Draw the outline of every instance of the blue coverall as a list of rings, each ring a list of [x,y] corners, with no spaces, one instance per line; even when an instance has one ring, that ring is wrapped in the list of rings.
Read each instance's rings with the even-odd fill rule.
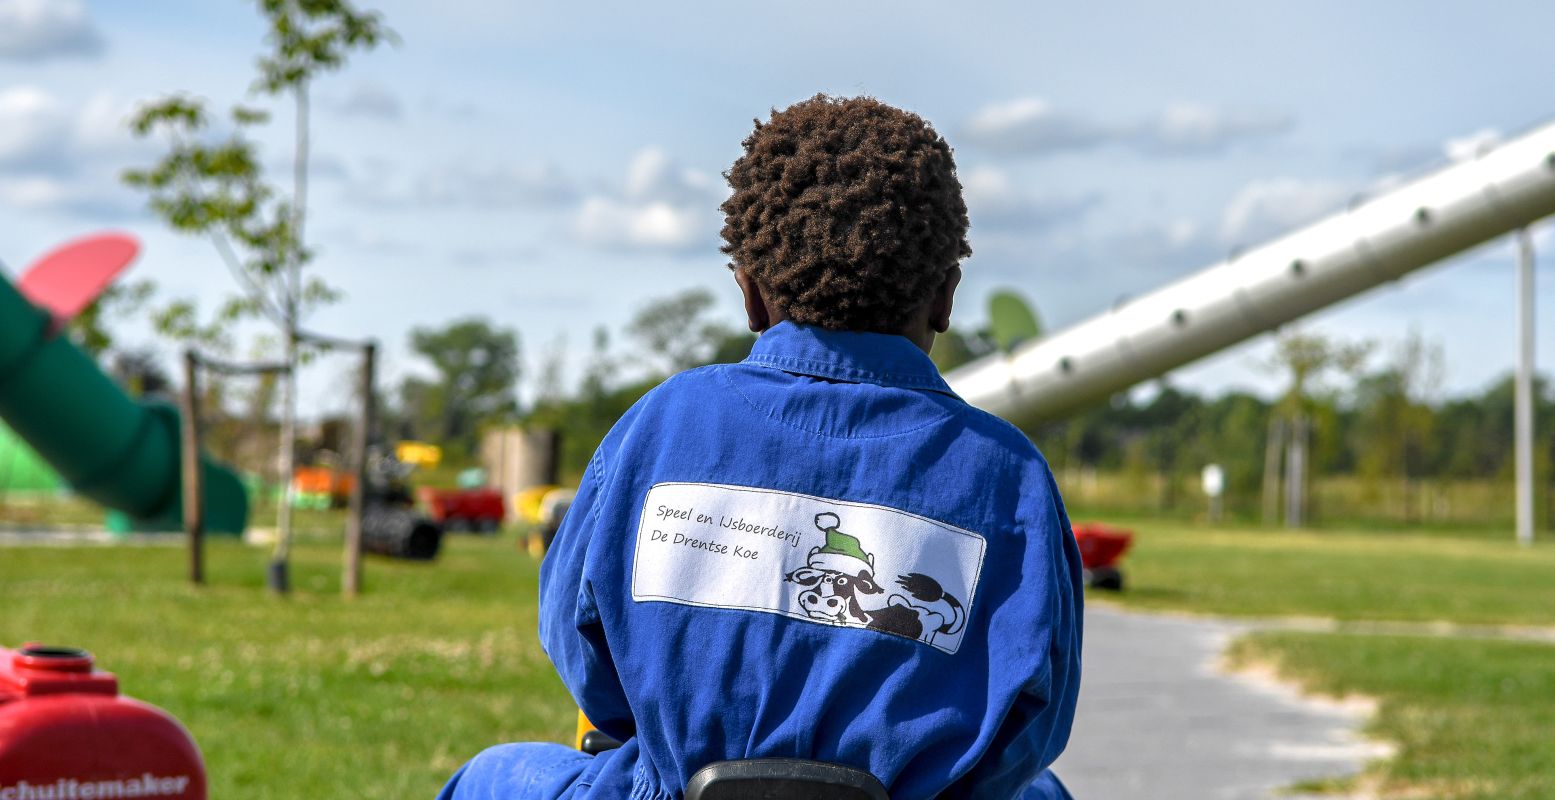
[[[761,757],[812,758],[866,769],[885,784],[894,799],[1068,797],[1048,768],[1067,744],[1081,676],[1081,560],[1050,470],[1032,443],[1012,425],[964,403],[951,392],[928,357],[903,336],[835,331],[783,322],[764,333],[745,362],[690,370],[671,378],[633,406],[600,445],[541,570],[540,641],[580,707],[602,731],[626,742],[621,749],[592,757],[557,744],[510,744],[490,748],[459,770],[440,799],[677,798],[693,773],[712,761]]]

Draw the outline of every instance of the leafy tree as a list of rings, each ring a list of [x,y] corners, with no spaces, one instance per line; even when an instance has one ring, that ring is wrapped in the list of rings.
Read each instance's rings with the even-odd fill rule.
[[[295,460],[296,374],[303,342],[302,325],[311,309],[339,299],[339,293],[317,277],[304,274],[314,255],[305,240],[310,137],[310,86],[321,74],[341,68],[351,51],[371,49],[394,36],[376,12],[361,12],[346,0],[259,0],[258,7],[267,24],[267,49],[259,58],[252,92],[262,99],[291,100],[295,107],[292,185],[288,194],[265,173],[250,131],[269,121],[267,110],[236,103],[220,124],[202,99],[176,95],[140,108],[130,122],[137,136],[165,133],[170,149],[152,167],[126,171],[125,182],[148,193],[150,208],[178,232],[208,236],[241,290],[225,302],[212,322],[200,323],[191,303],[173,314],[165,331],[176,333],[207,334],[245,317],[265,317],[280,330],[289,377],[283,383],[281,476],[290,477]],[[291,538],[291,503],[280,503],[275,561],[284,571]]]
[[[619,367],[627,360],[611,352],[609,331],[602,327],[594,331],[592,351],[574,397],[568,397],[561,384],[561,347],[541,358],[533,405],[524,416],[524,424],[553,429],[561,433],[561,470],[562,480],[575,480],[605,435],[627,409],[662,380],[656,374],[622,384]],[[698,290],[649,302],[631,321],[626,330],[670,372],[713,363],[730,363],[745,359],[758,337],[702,319],[714,301],[708,292]]]
[[[474,453],[481,425],[514,417],[517,409],[516,387],[521,371],[518,337],[512,329],[496,328],[482,318],[458,320],[440,329],[414,328],[410,336],[411,350],[429,362],[438,375],[433,381],[407,377],[401,388],[402,403],[420,435],[438,442],[462,455]]]
[[[742,361],[749,356],[758,338],[755,334],[744,331],[730,331],[718,340],[707,362],[715,364],[724,363],[736,363]]]
[[[943,334],[936,336],[930,355],[937,368],[943,373],[995,351],[997,347],[986,331],[964,333],[959,329],[952,327]]]
[[[112,285],[70,321],[66,329],[67,334],[75,344],[94,359],[100,359],[113,349],[115,342],[107,323],[112,319],[133,316],[145,306],[155,291],[155,282],[148,280],[141,280],[125,284]]]
[[[1266,449],[1265,486],[1265,520],[1272,521],[1278,490],[1277,450],[1284,446],[1287,459],[1287,525],[1298,525],[1304,522],[1309,447],[1315,418],[1331,419],[1337,394],[1324,383],[1330,373],[1353,374],[1360,369],[1371,351],[1371,343],[1343,343],[1318,334],[1297,332],[1285,333],[1277,339],[1275,353],[1266,368],[1284,373],[1289,378],[1287,389],[1275,405]],[[1331,437],[1335,432],[1332,426],[1315,427],[1320,437],[1318,451],[1323,449],[1323,436]]]
[[[1199,451],[1201,464],[1220,463],[1226,474],[1226,508],[1242,507],[1241,501],[1249,501],[1256,496],[1261,482],[1264,463],[1262,454],[1271,411],[1268,403],[1258,397],[1244,393],[1231,393],[1207,402],[1202,411],[1203,449]]]
[[[608,328],[599,325],[594,331],[592,354],[586,367],[580,388],[582,398],[585,402],[598,403],[608,395],[619,365],[618,360],[609,352],[610,338]]]
[[[1332,397],[1334,389],[1324,382],[1331,374],[1353,375],[1362,367],[1374,347],[1370,342],[1346,343],[1319,334],[1291,332],[1277,338],[1275,353],[1265,368],[1285,373],[1288,380],[1287,388],[1276,405],[1279,411],[1288,415],[1308,412],[1316,399],[1325,395]]]
[[[1415,479],[1425,475],[1436,416],[1429,404],[1430,398],[1440,383],[1442,351],[1426,343],[1414,332],[1397,348],[1391,362],[1381,370],[1358,379],[1356,386],[1358,472],[1369,478],[1393,476]]]
[[[113,353],[109,373],[133,397],[159,396],[171,397],[173,393],[173,383],[153,351],[145,350],[118,350]]]
[[[1202,465],[1196,456],[1194,444],[1198,440],[1203,420],[1203,401],[1197,396],[1180,390],[1163,380],[1148,405],[1140,409],[1136,423],[1143,433],[1142,444],[1145,463],[1163,478],[1164,495],[1159,501],[1166,506],[1174,505],[1182,490],[1182,479],[1196,471]]]
[[[652,300],[633,317],[627,328],[627,333],[638,341],[648,353],[662,364],[667,375],[707,363],[725,340],[734,333],[727,325],[705,318],[715,302],[713,295],[705,289],[692,289],[677,295]]]

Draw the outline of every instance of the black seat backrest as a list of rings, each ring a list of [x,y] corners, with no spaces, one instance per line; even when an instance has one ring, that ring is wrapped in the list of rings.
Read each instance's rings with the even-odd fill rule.
[[[685,800],[890,800],[881,782],[868,772],[843,765],[799,759],[772,758],[714,762],[698,771],[686,786]]]

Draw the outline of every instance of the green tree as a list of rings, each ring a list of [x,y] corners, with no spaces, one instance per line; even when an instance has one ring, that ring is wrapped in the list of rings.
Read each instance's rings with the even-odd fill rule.
[[[1253,395],[1244,393],[1229,393],[1205,404],[1203,411],[1201,464],[1216,463],[1221,465],[1226,474],[1225,505],[1227,509],[1251,513],[1256,509],[1256,500],[1263,475],[1264,459],[1262,455],[1271,412],[1269,403]]]
[[[535,400],[524,417],[524,424],[557,430],[561,436],[562,480],[575,480],[607,432],[628,408],[662,380],[660,375],[649,375],[623,384],[619,368],[626,359],[611,352],[609,331],[601,326],[594,331],[591,353],[573,397],[562,388],[562,347],[554,347],[541,359],[534,391]],[[712,363],[732,363],[746,358],[758,337],[702,318],[714,303],[711,294],[698,290],[650,302],[628,325],[627,331],[670,372]]]
[[[942,374],[971,361],[995,351],[997,348],[985,330],[968,334],[953,327],[936,337],[930,355],[933,361]]]
[[[1314,426],[1317,419],[1332,420],[1337,393],[1324,380],[1332,374],[1354,375],[1362,366],[1373,348],[1369,342],[1346,343],[1321,335],[1293,331],[1280,336],[1276,342],[1275,353],[1265,368],[1285,373],[1288,381],[1286,390],[1274,406],[1266,448],[1264,496],[1266,522],[1272,521],[1278,504],[1279,488],[1278,452],[1283,449],[1286,456],[1286,525],[1293,526],[1305,524],[1307,483],[1313,431],[1320,437],[1317,450],[1322,451],[1326,443],[1322,437],[1334,437],[1334,426]]]
[[[430,381],[410,376],[401,385],[401,403],[420,436],[436,441],[464,457],[475,452],[481,427],[489,423],[513,419],[517,411],[516,386],[522,370],[517,332],[495,327],[482,318],[467,318],[438,329],[414,328],[410,335],[411,350],[431,364],[437,377]]]
[[[148,280],[141,280],[129,283],[112,285],[70,321],[66,329],[67,334],[75,344],[94,359],[100,360],[114,348],[115,343],[109,324],[113,320],[133,316],[144,308],[155,291],[155,282]]]
[[[108,372],[131,396],[139,398],[148,397],[158,397],[173,398],[173,383],[153,351],[147,350],[128,350],[116,349],[112,355]]]
[[[706,317],[716,300],[706,289],[692,289],[673,296],[651,300],[633,317],[626,330],[670,374],[708,363],[723,342],[734,334],[728,326]]]
[[[709,358],[707,363],[736,363],[742,361],[749,356],[757,340],[757,335],[746,331],[735,331],[731,330],[718,340]]]
[[[1356,404],[1355,446],[1357,472],[1372,484],[1383,478],[1403,478],[1408,488],[1426,475],[1431,465],[1431,451],[1435,430],[1436,414],[1429,402],[1441,383],[1442,355],[1440,348],[1427,343],[1416,333],[1411,333],[1396,349],[1390,362],[1380,370],[1358,380],[1355,388]],[[1406,518],[1413,513],[1416,504],[1406,501]]]
[[[376,12],[361,12],[345,0],[259,0],[258,7],[267,24],[266,49],[261,55],[251,93],[275,101],[291,100],[295,109],[292,184],[289,194],[266,174],[250,132],[270,119],[267,110],[236,103],[227,114],[228,133],[215,135],[216,118],[203,100],[176,95],[140,108],[130,122],[138,137],[165,133],[170,149],[152,167],[126,171],[124,181],[147,192],[151,209],[178,232],[210,236],[221,259],[241,288],[218,311],[213,323],[189,322],[188,330],[210,330],[246,317],[264,316],[282,333],[284,359],[291,371],[283,384],[280,473],[289,478],[295,461],[296,385],[304,319],[319,305],[337,300],[340,294],[316,276],[304,275],[313,255],[305,240],[310,139],[309,88],[321,74],[341,68],[351,51],[371,49],[394,36]],[[282,501],[278,514],[278,536],[274,559],[283,577],[291,538],[291,503]],[[194,318],[192,305],[185,317]]]

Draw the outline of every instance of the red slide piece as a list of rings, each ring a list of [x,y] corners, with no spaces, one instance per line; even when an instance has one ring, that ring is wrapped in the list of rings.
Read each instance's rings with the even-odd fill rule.
[[[33,304],[50,312],[58,325],[63,325],[82,311],[101,295],[138,254],[139,244],[133,237],[119,233],[103,233],[77,239],[56,248],[34,263],[21,277],[17,285],[22,294]]]

